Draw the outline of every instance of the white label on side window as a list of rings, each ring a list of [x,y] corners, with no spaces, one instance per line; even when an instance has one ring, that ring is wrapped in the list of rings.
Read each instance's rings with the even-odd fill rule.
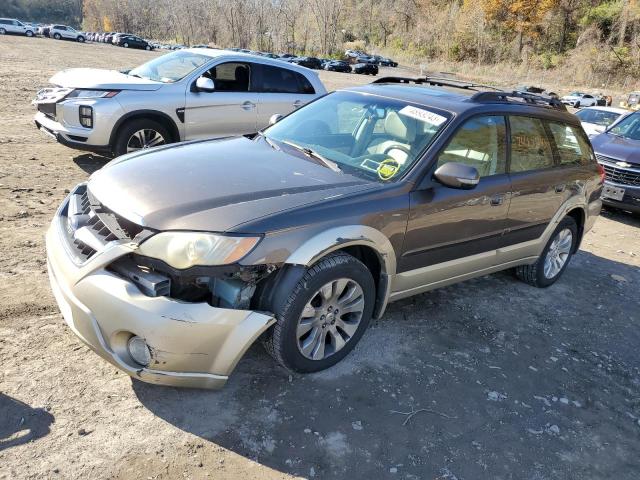
[[[446,117],[437,114],[426,110],[411,106],[406,106],[400,110],[399,113],[424,122],[437,126],[439,126],[446,121]]]

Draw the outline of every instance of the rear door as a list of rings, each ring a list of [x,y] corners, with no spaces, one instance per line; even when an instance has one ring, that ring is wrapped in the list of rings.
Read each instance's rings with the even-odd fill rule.
[[[316,96],[314,88],[304,75],[294,70],[270,65],[260,64],[258,111],[257,122],[258,130],[267,126],[270,118],[273,114],[281,114],[285,115],[313,100]]]
[[[552,136],[546,121],[535,117],[512,115],[509,117],[510,137],[510,174],[512,189],[512,196],[508,216],[506,238],[508,244],[519,243],[539,238],[567,196],[567,177],[560,174],[554,152]]]
[[[210,78],[214,81],[215,90],[211,92],[200,92],[195,90],[196,78],[187,86],[185,108],[185,132],[187,140],[202,138],[212,138],[253,133],[257,131],[258,92],[256,86],[256,64],[249,62],[224,62],[203,73],[202,76]]]
[[[402,256],[399,267],[400,272],[414,271],[442,263],[492,251],[500,246],[505,227],[509,205],[510,181],[506,171],[507,153],[506,121],[504,116],[483,115],[469,119],[455,132],[445,148],[439,153],[434,170],[448,162],[458,162],[476,167],[480,175],[480,181],[474,188],[466,190],[448,187],[439,183],[433,179],[411,194],[410,216]],[[425,280],[423,275],[406,274],[397,286],[401,291],[419,287]],[[485,261],[491,262],[495,256],[488,255]],[[442,275],[447,276],[451,271],[443,271]]]

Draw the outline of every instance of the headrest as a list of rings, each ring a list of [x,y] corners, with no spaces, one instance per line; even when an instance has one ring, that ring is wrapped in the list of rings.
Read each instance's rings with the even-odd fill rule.
[[[405,141],[403,143],[409,143],[414,141],[416,136],[416,120],[408,117],[402,117],[395,112],[391,112],[386,116],[384,127],[386,133],[396,139]]]

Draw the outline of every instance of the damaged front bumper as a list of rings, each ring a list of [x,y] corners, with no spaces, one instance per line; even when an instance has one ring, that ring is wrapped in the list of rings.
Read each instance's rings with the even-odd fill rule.
[[[211,307],[207,302],[188,303],[161,296],[151,297],[143,294],[135,284],[107,269],[114,261],[135,251],[136,244],[122,240],[112,241],[81,265],[73,261],[67,246],[61,212],[67,207],[67,198],[56,215],[46,237],[48,270],[52,289],[67,324],[78,337],[100,356],[131,376],[150,383],[182,387],[221,388],[248,347],[276,321],[271,315],[253,311]],[[145,340],[151,353],[151,361],[147,367],[135,362],[128,351],[128,341],[135,335]]]

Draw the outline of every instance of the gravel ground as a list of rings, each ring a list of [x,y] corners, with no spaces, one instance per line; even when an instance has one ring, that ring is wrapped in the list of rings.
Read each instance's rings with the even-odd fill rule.
[[[538,290],[515,280],[509,273],[491,275],[392,304],[383,319],[374,323],[355,351],[341,364],[323,373],[305,376],[291,375],[278,368],[259,345],[252,347],[222,392],[180,390],[143,384],[123,375],[80,344],[62,320],[49,289],[45,268],[44,232],[66,190],[104,164],[102,159],[67,149],[45,138],[33,126],[30,100],[51,75],[62,68],[85,66],[121,68],[137,64],[155,53],[123,50],[115,47],[2,36],[0,46],[0,264],[0,478],[227,479],[332,478],[367,479],[636,479],[640,477],[640,365],[637,353],[640,342],[640,219],[623,213],[604,212],[561,280],[548,290]],[[329,88],[371,80],[366,76],[321,73]]]

